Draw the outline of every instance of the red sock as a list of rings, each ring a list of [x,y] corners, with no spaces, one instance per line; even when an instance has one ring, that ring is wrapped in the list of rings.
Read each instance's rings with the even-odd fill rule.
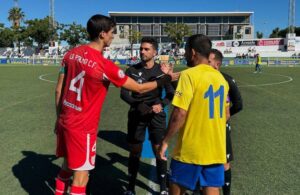
[[[72,172],[68,172],[64,170],[61,169],[56,179],[56,186],[55,195],[62,195],[66,192],[67,192],[68,187],[70,179],[71,175],[72,177]]]
[[[86,195],[86,186],[78,187],[80,186],[72,186],[74,185],[71,186],[70,195]]]

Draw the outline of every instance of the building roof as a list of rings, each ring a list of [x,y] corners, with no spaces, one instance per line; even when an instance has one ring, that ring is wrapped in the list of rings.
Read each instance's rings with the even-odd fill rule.
[[[108,12],[110,16],[250,16],[255,13],[253,12],[122,12],[110,11]]]

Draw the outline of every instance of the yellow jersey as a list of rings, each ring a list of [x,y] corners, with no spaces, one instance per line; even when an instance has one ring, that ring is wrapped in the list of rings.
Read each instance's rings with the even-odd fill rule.
[[[183,126],[179,131],[177,142],[173,152],[173,158],[176,160],[187,163],[200,165],[221,164],[226,162],[226,110],[226,102],[229,88],[227,82],[219,71],[208,65],[204,64],[200,64],[192,68],[187,69],[181,73],[177,88],[172,103],[175,106],[187,111],[187,115],[186,120]]]
[[[261,64],[262,62],[262,58],[259,56],[257,56],[257,64]]]

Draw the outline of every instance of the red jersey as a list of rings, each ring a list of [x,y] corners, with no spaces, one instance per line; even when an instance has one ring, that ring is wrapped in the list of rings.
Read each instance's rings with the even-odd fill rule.
[[[64,57],[62,64],[65,70],[65,84],[62,96],[62,106],[59,118],[59,124],[63,126],[65,129],[73,131],[81,131],[90,132],[97,131],[100,114],[104,100],[106,96],[110,82],[111,82],[118,87],[122,86],[126,81],[128,77],[124,73],[123,71],[112,62],[104,58],[101,52],[86,45],[82,45],[69,51]]]

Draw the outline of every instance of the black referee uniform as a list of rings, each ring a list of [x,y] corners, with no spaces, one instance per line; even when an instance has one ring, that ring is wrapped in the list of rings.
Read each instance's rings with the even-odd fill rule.
[[[230,116],[232,116],[242,110],[243,106],[242,98],[239,90],[235,81],[232,77],[225,73],[221,72],[223,76],[228,83],[229,87],[229,91],[228,93],[230,100]],[[231,130],[230,121],[227,121],[226,128],[226,152],[227,162],[229,162],[233,160],[232,144],[231,140],[230,131]]]
[[[121,90],[121,98],[130,105],[130,109],[128,113],[128,132],[127,139],[128,143],[135,144],[143,143],[145,136],[146,127],[148,127],[149,133],[149,138],[152,144],[160,144],[166,132],[166,116],[165,112],[156,113],[152,112],[152,106],[157,104],[161,104],[163,108],[170,103],[173,97],[174,93],[174,89],[170,83],[164,86],[166,93],[165,97],[163,99],[162,96],[163,88],[158,88],[146,93],[141,94],[133,92],[123,88]],[[162,72],[159,64],[155,63],[155,65],[150,69],[145,68],[141,62],[128,68],[125,73],[127,75],[139,83],[143,83],[155,80],[159,78],[165,74]]]

